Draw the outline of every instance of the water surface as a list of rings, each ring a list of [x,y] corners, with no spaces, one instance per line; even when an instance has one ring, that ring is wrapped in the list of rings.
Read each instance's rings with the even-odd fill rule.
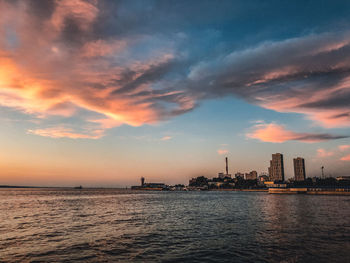
[[[238,262],[350,262],[350,196],[273,195],[259,192],[146,192],[106,189],[0,189],[0,262],[7,262]]]

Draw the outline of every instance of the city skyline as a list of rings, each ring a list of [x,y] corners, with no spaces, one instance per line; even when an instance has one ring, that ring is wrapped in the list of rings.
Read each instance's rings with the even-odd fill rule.
[[[283,153],[285,179],[294,178],[294,158],[301,157],[307,161],[306,177],[320,176],[322,166],[326,175],[347,176],[350,170],[350,30],[350,4],[346,1],[321,2],[239,1],[177,1],[165,3],[161,1],[68,1],[0,1],[0,121],[0,185],[75,186],[128,186],[138,184],[140,176],[170,184],[183,183],[196,176],[216,176],[225,156],[229,158],[229,173],[257,171],[268,172],[271,153]]]

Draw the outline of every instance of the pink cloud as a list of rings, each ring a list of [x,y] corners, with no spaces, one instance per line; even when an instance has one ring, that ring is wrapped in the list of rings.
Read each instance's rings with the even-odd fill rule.
[[[79,27],[84,30],[88,30],[91,25],[97,17],[99,11],[97,7],[97,1],[90,1],[90,2],[79,0],[60,0],[62,1],[57,1],[57,5],[55,11],[52,16],[50,22],[49,26],[57,30],[57,31],[61,31],[64,26],[65,20],[67,17],[75,19],[78,23]]]
[[[170,136],[165,136],[160,139],[160,140],[165,141],[170,140],[173,138]]]
[[[218,149],[217,152],[219,155],[223,155],[228,153],[229,151],[226,149]]]
[[[257,139],[264,142],[282,143],[288,141],[292,141],[292,140],[309,143],[313,143],[327,140],[343,138],[343,136],[335,136],[328,134],[306,133],[301,133],[288,130],[282,125],[272,123],[268,124],[258,124],[252,127],[252,131],[246,134],[247,138],[253,139]]]
[[[340,160],[345,161],[350,161],[350,154],[348,155],[347,155],[341,158]]]
[[[311,103],[318,101],[316,100],[311,100],[306,93],[305,96],[301,96],[292,98],[282,98],[278,99],[278,96],[273,96],[269,98],[264,99],[260,104],[262,107],[276,111],[281,112],[289,113],[290,112],[298,113],[306,115],[307,118],[311,120],[315,123],[326,128],[346,127],[350,126],[350,120],[349,113],[348,109],[344,108],[334,109],[319,109],[305,108],[300,105],[304,104]],[[324,99],[326,99],[328,95],[324,95]]]
[[[326,89],[316,90],[310,94],[307,90],[295,92],[292,97],[282,93],[280,94],[272,94],[266,97],[260,99],[260,104],[262,107],[281,112],[293,112],[303,114],[309,119],[322,126],[327,128],[346,127],[350,126],[350,122],[349,109],[346,107],[336,107],[330,108],[318,106],[322,103],[326,104],[327,99],[331,98],[333,94],[341,93],[347,90],[350,84],[350,77],[344,79],[335,85],[331,86]]]
[[[350,149],[350,145],[342,145],[338,146],[338,149],[341,151],[345,151],[349,149]]]
[[[278,93],[258,98],[260,106],[280,112],[293,112],[303,114],[309,119],[322,126],[327,128],[346,127],[350,127],[350,117],[349,108],[346,106],[337,105],[337,107],[333,106],[330,108],[326,105],[331,104],[330,99],[336,94],[343,94],[346,96],[350,82],[350,77],[345,77],[345,78],[330,86],[325,89],[312,89],[311,92],[306,89],[302,89],[296,86],[292,95],[287,93]],[[297,67],[287,66],[288,69],[283,73],[279,70],[274,71],[267,73],[267,77],[264,78],[264,83],[272,80],[290,76],[292,77],[303,69]],[[349,40],[339,43],[332,43],[329,47],[325,46],[320,47],[320,50],[326,51],[330,51],[329,48],[335,49],[338,47],[342,48],[345,44],[349,44]],[[335,67],[334,70],[338,68],[347,67],[347,64],[342,63]],[[340,101],[340,100],[337,96],[332,99]]]
[[[333,156],[334,154],[334,152],[330,151],[325,151],[327,150],[321,148],[317,150],[317,157],[323,158]]]
[[[113,41],[109,41],[109,42],[101,40],[96,40],[98,41],[89,42],[85,44],[82,48],[81,52],[81,56],[86,57],[100,57],[114,54],[118,53],[122,51],[126,48],[127,43],[125,40],[117,41],[118,40]]]

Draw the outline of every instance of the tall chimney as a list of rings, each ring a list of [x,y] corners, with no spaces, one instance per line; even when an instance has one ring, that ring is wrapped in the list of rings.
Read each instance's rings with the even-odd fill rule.
[[[226,175],[228,175],[228,158],[226,156]]]

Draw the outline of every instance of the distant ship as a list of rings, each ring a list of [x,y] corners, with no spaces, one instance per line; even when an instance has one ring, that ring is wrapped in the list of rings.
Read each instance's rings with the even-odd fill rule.
[[[74,187],[74,189],[82,189],[83,187],[81,185],[79,186]]]

